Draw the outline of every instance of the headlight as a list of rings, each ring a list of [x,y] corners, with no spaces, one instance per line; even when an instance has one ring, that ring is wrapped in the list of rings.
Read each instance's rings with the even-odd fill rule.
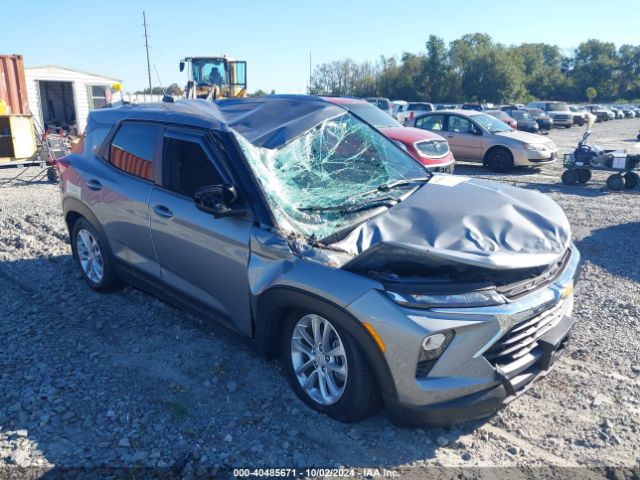
[[[386,291],[386,294],[395,302],[403,306],[414,308],[461,307],[473,307],[499,305],[505,303],[504,297],[494,290],[482,290],[456,294],[414,294]]]
[[[527,150],[534,151],[542,151],[546,150],[546,146],[543,144],[526,144],[525,147]]]

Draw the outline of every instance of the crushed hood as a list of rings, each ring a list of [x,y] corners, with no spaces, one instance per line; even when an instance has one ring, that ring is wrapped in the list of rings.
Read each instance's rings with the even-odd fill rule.
[[[492,269],[521,269],[548,265],[558,260],[570,244],[570,225],[562,208],[546,195],[537,192],[488,181],[455,176],[435,175],[429,182],[404,201],[372,219],[358,226],[340,241],[332,244],[332,248],[344,251],[354,257],[342,266],[352,270],[377,270],[395,262],[435,265],[463,264]]]

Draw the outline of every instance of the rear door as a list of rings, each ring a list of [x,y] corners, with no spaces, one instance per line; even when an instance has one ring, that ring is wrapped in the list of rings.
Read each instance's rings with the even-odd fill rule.
[[[196,208],[193,199],[195,192],[201,187],[233,182],[221,167],[221,155],[215,144],[205,132],[165,128],[162,152],[162,183],[153,188],[149,200],[151,216],[151,232],[160,265],[163,282],[209,308],[213,309],[224,319],[244,333],[251,335],[248,274],[249,242],[252,223],[251,218],[217,218]]]
[[[477,162],[482,162],[482,139],[481,130],[472,121],[465,117],[454,114],[448,114],[445,129],[445,137],[449,144],[450,148],[457,160],[463,160]]]
[[[112,252],[116,259],[153,277],[159,278],[160,271],[152,242],[149,226],[150,218],[148,208],[148,200],[153,188],[155,176],[159,171],[159,148],[161,140],[161,127],[156,124],[136,122],[126,122],[121,124],[111,138],[107,147],[102,150],[101,159],[93,161],[86,174],[87,189],[83,193],[83,201],[88,204],[106,233]]]

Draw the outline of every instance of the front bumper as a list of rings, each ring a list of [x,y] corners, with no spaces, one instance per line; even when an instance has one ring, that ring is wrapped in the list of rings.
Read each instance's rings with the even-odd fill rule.
[[[528,382],[519,388],[508,375],[504,374],[500,369],[496,369],[496,375],[500,383],[493,387],[447,401],[421,406],[403,404],[392,400],[386,403],[387,413],[391,421],[395,424],[401,426],[427,425],[432,426],[445,427],[462,422],[480,419],[491,415],[523,394],[539,379],[547,375],[558,358],[563,354],[570,337],[574,319],[570,316],[564,316],[559,324],[538,340],[542,347],[543,353],[542,357],[529,377]]]
[[[454,172],[455,161],[450,161],[449,163],[443,164],[427,165],[423,165],[427,170],[431,172],[451,174]]]
[[[573,118],[565,119],[560,119],[554,118],[553,121],[553,126],[556,127],[570,127],[574,125],[574,121]]]
[[[558,153],[557,149],[553,150],[529,150],[522,148],[517,149],[511,149],[514,159],[514,165],[519,166],[529,166],[552,162],[556,160]]]
[[[390,419],[397,424],[405,426],[429,425],[443,426],[488,416],[526,391],[537,379],[546,375],[563,351],[571,334],[573,301],[572,286],[577,273],[580,257],[576,247],[572,246],[572,253],[563,270],[552,282],[537,290],[502,305],[487,307],[432,309],[428,310],[400,307],[381,292],[370,292],[349,305],[348,309],[357,317],[373,326],[386,346],[385,356],[395,387],[395,393],[385,392],[385,401]],[[432,333],[450,329],[455,331],[455,337],[426,376],[418,376],[416,368],[422,339]],[[506,362],[495,356],[495,348],[501,349],[522,328],[528,330],[534,325],[541,325],[545,321],[545,329],[535,330],[534,347],[519,359]]]

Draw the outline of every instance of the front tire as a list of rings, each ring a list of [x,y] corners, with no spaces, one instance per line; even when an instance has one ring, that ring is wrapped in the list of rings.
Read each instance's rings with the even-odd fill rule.
[[[72,233],[72,249],[74,258],[78,261],[83,277],[90,287],[97,291],[104,292],[108,292],[116,290],[120,285],[120,283],[115,272],[114,264],[108,249],[106,241],[88,221],[81,217],[74,223]]]
[[[363,353],[354,338],[336,323],[318,314],[293,311],[288,314],[283,328],[282,348],[281,352],[285,373],[293,390],[302,401],[313,409],[339,421],[349,423],[361,420],[374,414],[381,407],[381,398],[374,375]]]
[[[47,178],[50,183],[56,183],[58,182],[58,178],[57,173],[55,167],[48,167],[46,173]]]
[[[574,170],[569,169],[564,171],[561,177],[562,182],[566,185],[574,185],[578,183],[579,179],[578,173]]]
[[[486,163],[487,167],[492,171],[496,173],[506,173],[510,171],[514,166],[513,158],[510,151],[504,148],[497,148],[487,153]]]
[[[624,175],[624,185],[626,189],[633,189],[637,187],[640,182],[640,177],[637,173],[633,172],[629,172]]]

